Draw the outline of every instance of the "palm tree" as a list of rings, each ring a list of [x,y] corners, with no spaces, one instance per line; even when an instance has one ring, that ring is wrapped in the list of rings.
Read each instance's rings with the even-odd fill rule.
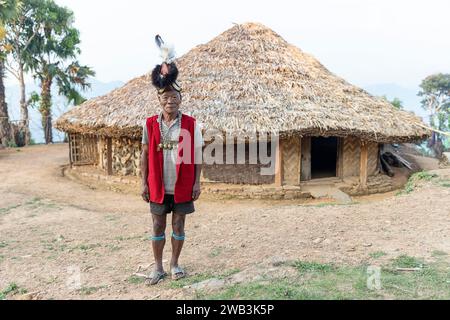
[[[5,25],[12,19],[14,18],[20,8],[21,4],[21,0],[0,0],[0,144],[6,146],[11,139],[11,133],[9,121],[8,109],[5,96],[5,89],[3,80],[5,72],[4,63],[6,56],[7,47],[5,43],[6,31]]]
[[[51,0],[39,0],[34,15],[34,23],[38,25],[38,28],[31,28],[29,32],[38,31],[29,44],[27,60],[34,77],[39,80],[41,90],[39,104],[39,110],[41,114],[45,138],[45,142],[49,143],[53,142],[52,131],[52,111],[51,96],[52,84],[56,83],[59,93],[67,97],[69,101],[76,104],[81,103],[83,99],[79,91],[90,87],[90,83],[87,82],[88,78],[96,74],[89,66],[81,66],[76,59],[77,55],[81,52],[78,46],[80,42],[78,30],[72,26],[74,18],[71,10],[59,6]]]

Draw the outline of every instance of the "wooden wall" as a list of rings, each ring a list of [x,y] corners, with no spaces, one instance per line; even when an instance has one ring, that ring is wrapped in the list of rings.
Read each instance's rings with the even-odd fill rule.
[[[360,172],[360,158],[361,152],[360,139],[355,137],[344,137],[343,154],[343,160],[342,177],[359,176]],[[375,142],[368,142],[368,151],[367,172],[368,176],[375,175],[379,171],[378,164],[378,151],[379,145]]]

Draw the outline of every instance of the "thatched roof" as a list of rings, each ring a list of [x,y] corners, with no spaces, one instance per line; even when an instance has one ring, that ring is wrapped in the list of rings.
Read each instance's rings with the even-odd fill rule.
[[[256,132],[278,131],[283,134],[355,136],[382,142],[420,140],[429,135],[419,118],[408,112],[396,110],[390,103],[348,83],[328,70],[312,56],[291,45],[273,31],[260,24],[248,23],[234,26],[207,43],[197,46],[176,61],[180,71],[179,82],[183,88],[182,110],[196,117],[203,125],[203,129],[213,129],[247,135]],[[109,136],[120,136],[139,137],[146,118],[161,111],[155,89],[151,86],[150,72],[105,95],[89,100],[65,113],[56,122],[56,127],[62,131],[92,133]]]

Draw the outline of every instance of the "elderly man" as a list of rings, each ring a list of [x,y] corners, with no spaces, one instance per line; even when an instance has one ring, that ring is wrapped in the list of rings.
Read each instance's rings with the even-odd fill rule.
[[[170,268],[172,279],[179,279],[185,276],[185,271],[179,266],[178,262],[185,238],[185,232],[184,228],[186,215],[194,212],[194,202],[200,197],[200,179],[203,141],[201,131],[194,118],[184,114],[179,110],[182,98],[179,86],[175,82],[176,76],[170,81],[158,81],[158,77],[165,76],[167,80],[171,74],[178,72],[174,63],[168,64],[164,63],[153,71],[153,83],[158,89],[158,98],[162,109],[160,114],[147,118],[143,130],[141,164],[142,178],[142,196],[145,201],[150,203],[153,225],[152,245],[155,262],[155,267],[146,284],[155,285],[167,275],[163,267],[163,250],[165,243],[166,215],[173,212],[171,237],[172,253]]]

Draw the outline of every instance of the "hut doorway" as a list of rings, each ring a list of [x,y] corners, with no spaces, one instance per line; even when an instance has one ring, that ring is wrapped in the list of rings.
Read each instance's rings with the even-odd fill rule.
[[[311,179],[325,178],[337,176],[337,169],[338,147],[338,137],[311,137]]]

